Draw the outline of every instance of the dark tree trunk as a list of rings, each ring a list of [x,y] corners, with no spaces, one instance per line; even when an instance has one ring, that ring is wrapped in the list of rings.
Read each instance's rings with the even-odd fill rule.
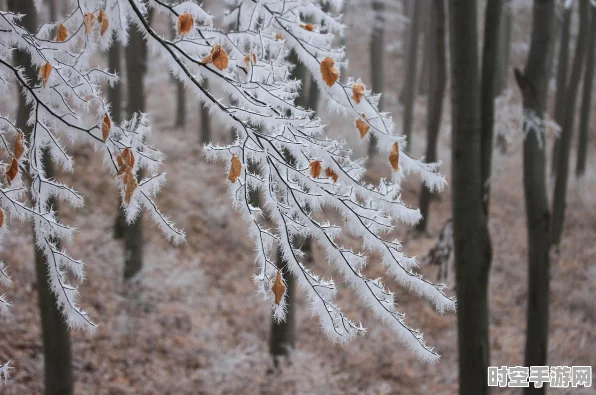
[[[200,129],[201,143],[205,144],[211,141],[211,134],[210,123],[209,118],[210,118],[208,109],[204,106],[199,103],[200,111]],[[203,86],[207,91],[209,88],[207,80],[204,80]]]
[[[122,91],[120,83],[117,83],[113,86],[108,86],[107,91],[108,99],[111,105],[111,117],[114,122],[118,123],[122,123]],[[108,67],[111,72],[121,74],[122,70],[121,61],[121,46],[114,36],[114,42],[109,50],[108,57]]]
[[[186,95],[185,88],[183,83],[177,80],[177,97],[176,101],[177,105],[176,109],[176,113],[175,128],[181,128],[185,127],[186,123],[186,101],[185,99]]]
[[[582,103],[580,115],[580,122],[576,169],[576,177],[580,177],[584,175],[586,168],[587,152],[590,118],[592,96],[592,92],[595,64],[596,38],[596,6],[592,6],[591,11],[590,32],[588,36],[587,51],[585,63],[585,70],[583,86]]]
[[[556,95],[555,97],[554,120],[562,127],[565,115],[566,97],[569,58],[570,32],[572,13],[572,7],[564,9],[562,19],[560,31],[559,52],[557,70]],[[560,140],[557,138],[553,146],[551,173],[555,176],[559,156]]]
[[[51,292],[48,280],[48,266],[47,259],[40,250],[35,248],[35,263],[38,293],[44,350],[44,394],[49,395],[68,395],[73,393],[73,378],[71,352],[70,335],[64,317],[58,308],[56,296]],[[29,31],[35,31],[37,27],[36,12],[33,0],[9,0],[8,5],[9,9],[15,12],[25,14],[25,16],[21,21],[22,26]],[[31,108],[27,104],[23,95],[19,95],[19,106],[17,116],[17,125],[30,136],[32,130],[27,124]],[[35,70],[32,71],[29,54],[17,51],[14,56],[15,64],[24,67],[27,76],[33,81],[37,78]],[[48,178],[54,178],[54,168],[48,151],[46,150],[43,155],[42,159]],[[58,205],[54,198],[49,203],[59,216]]]
[[[523,166],[528,245],[528,288],[527,327],[525,351],[525,366],[547,366],[549,309],[550,252],[549,231],[550,215],[549,211],[546,184],[546,160],[544,140],[544,128],[538,131],[529,132],[524,141],[524,157]],[[550,69],[548,59],[552,48],[555,0],[534,0],[533,25],[530,51],[524,73],[516,69],[516,78],[523,97],[524,111],[530,111],[543,119],[546,107]],[[536,389],[531,383],[531,387],[526,389],[526,394],[536,395],[545,393],[545,386]]]
[[[510,2],[512,0],[506,0],[503,4],[501,24],[500,23],[499,34],[498,65],[499,68],[497,76],[497,81],[495,93],[495,96],[497,96],[507,89],[509,73],[509,64],[511,49],[512,18],[512,14]]]
[[[145,112],[145,100],[144,79],[147,69],[147,64],[146,60],[147,56],[146,50],[142,35],[136,28],[132,28],[130,32],[129,46],[126,51],[127,74],[128,82],[127,86],[128,90],[127,112],[129,117],[136,112]],[[127,225],[124,233],[125,245],[125,257],[124,278],[129,279],[133,277],[142,269],[143,263],[143,248],[142,213],[141,212],[133,224]],[[137,177],[142,178],[142,173],[138,172]]]
[[[410,21],[409,38],[407,62],[403,92],[404,110],[403,119],[402,134],[407,137],[406,151],[409,152],[411,145],[411,131],[413,120],[413,113],[415,97],[415,89],[417,70],[418,41],[419,35],[422,3],[419,1],[415,1],[413,7],[412,18]]]
[[[374,14],[373,26],[370,46],[371,56],[371,67],[372,91],[375,93],[381,93],[384,89],[384,71],[383,64],[385,47],[384,49],[384,5],[383,0],[374,0],[372,5]],[[371,134],[368,156],[373,157],[377,152],[376,146],[377,142],[376,138]],[[378,106],[381,111],[383,107],[383,99],[382,96]]]
[[[430,79],[433,45],[430,29],[432,29],[431,20],[431,8],[432,4],[431,0],[417,0],[419,1],[423,1],[422,8],[422,21],[421,32],[423,35],[423,45],[421,71],[418,86],[418,93],[421,95],[426,95],[430,88]]]
[[[440,129],[443,107],[443,100],[446,82],[446,17],[445,6],[443,0],[433,0],[430,6],[430,18],[427,39],[427,44],[431,50],[429,55],[429,87],[427,126],[427,137],[426,162],[437,162],[437,142]],[[426,231],[428,222],[429,208],[432,194],[423,184],[421,191],[419,205],[422,216],[422,220],[417,225],[417,230],[422,231]]]
[[[456,275],[456,291],[458,302],[458,313],[459,386],[461,395],[481,395],[488,394],[486,376],[490,358],[488,316],[488,285],[491,257],[490,243],[482,193],[482,121],[480,102],[481,90],[478,61],[477,2],[473,0],[451,0],[449,4],[449,20],[450,32],[452,91],[452,175],[453,229]]]
[[[586,51],[586,40],[589,28],[589,8],[588,0],[579,0],[580,4],[580,28],[569,82],[565,96],[565,115],[559,142],[559,157],[557,162],[553,204],[553,218],[551,232],[552,241],[553,245],[559,245],[561,240],[564,223],[569,166],[570,151],[575,119],[575,110],[578,93]]]

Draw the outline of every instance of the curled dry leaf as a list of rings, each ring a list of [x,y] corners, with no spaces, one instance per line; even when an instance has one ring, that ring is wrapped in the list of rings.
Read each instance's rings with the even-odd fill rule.
[[[314,25],[309,23],[306,24],[302,23],[301,22],[300,27],[308,31],[314,31],[315,29]]]
[[[361,99],[364,97],[365,93],[365,85],[362,83],[357,83],[352,86],[353,97],[352,95],[352,97],[354,101],[358,104],[359,104]]]
[[[322,168],[321,162],[318,160],[316,160],[309,163],[311,177],[316,179],[317,178],[320,176]]]
[[[244,60],[244,62],[247,70],[250,66],[250,57],[249,55],[245,55]]]
[[[356,121],[356,126],[358,129],[360,133],[360,137],[363,138],[366,136],[370,128],[370,125],[365,121],[361,118],[358,118]]]
[[[16,177],[18,173],[19,168],[17,159],[13,157],[9,166],[6,172],[8,183],[10,186],[12,182]]]
[[[331,167],[327,167],[325,170],[325,176],[333,179],[334,183],[336,183],[338,179],[338,175]]]
[[[124,200],[128,205],[130,202],[134,192],[138,186],[138,184],[135,176],[133,173],[131,168],[130,168],[128,169],[127,169],[124,176],[125,192],[125,196]]]
[[[320,64],[320,69],[324,82],[330,87],[338,80],[339,76],[339,72],[334,66],[334,61],[331,57],[326,57]]]
[[[0,228],[2,228],[3,227],[5,218],[4,212],[0,207]]]
[[[253,64],[256,64],[257,63],[257,59],[256,54],[253,53],[252,56]]]
[[[15,142],[14,149],[14,153],[15,157],[18,161],[21,157],[24,152],[24,135],[23,133],[19,128]]]
[[[395,172],[399,170],[399,147],[397,142],[396,142],[394,143],[393,143],[391,151],[389,156],[389,160]]]
[[[275,39],[278,40],[278,41],[283,39],[283,37],[280,33],[276,33],[276,35]]]
[[[125,148],[117,157],[117,162],[119,167],[117,175],[121,175],[129,169],[133,169],[135,162],[134,154],[130,148]]]
[[[192,29],[194,25],[194,19],[191,14],[187,13],[183,13],[185,14],[181,14],[178,18],[178,35],[181,36],[188,34]]]
[[[53,68],[52,64],[48,62],[40,68],[40,72],[39,73],[41,77],[43,86],[45,87],[50,77]]]
[[[275,281],[271,289],[275,296],[275,304],[280,305],[286,290],[286,286],[283,281],[282,276],[280,271],[278,271],[276,277]]]
[[[107,30],[109,26],[109,22],[107,16],[104,16],[102,21],[101,23],[101,27],[100,32],[101,36],[103,36]]]
[[[104,144],[106,142],[109,136],[111,129],[111,121],[109,115],[106,113],[103,118],[101,127],[103,139]]]
[[[209,55],[202,60],[202,63],[208,64],[209,63],[213,63],[218,69],[223,70],[228,67],[229,59],[228,55],[224,48],[219,45],[215,45],[212,49]]]
[[[240,177],[242,168],[242,164],[238,156],[234,155],[233,156],[231,162],[231,166],[228,178],[232,183],[235,183],[238,177],[239,178]]]
[[[106,14],[104,9],[100,9],[97,19],[100,24],[103,22],[104,18],[107,18],[107,14]]]
[[[56,40],[58,42],[64,42],[68,37],[68,31],[66,27],[61,23],[59,24]]]
[[[95,15],[93,13],[89,12],[87,12],[84,16],[85,31],[87,35],[88,34],[91,32],[95,19]]]

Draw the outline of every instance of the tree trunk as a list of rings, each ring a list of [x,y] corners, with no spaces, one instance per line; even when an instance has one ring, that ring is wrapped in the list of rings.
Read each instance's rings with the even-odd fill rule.
[[[431,50],[429,56],[429,90],[428,105],[426,162],[437,162],[437,143],[441,122],[443,106],[443,100],[446,82],[446,19],[445,6],[443,0],[434,0],[430,5],[430,18],[427,39],[427,44]],[[432,197],[430,190],[423,185],[420,196],[419,207],[422,215],[422,219],[417,225],[417,230],[425,232],[427,228],[430,202]]]
[[[371,56],[371,67],[372,91],[375,93],[381,93],[384,89],[384,71],[383,64],[385,47],[384,49],[384,5],[383,0],[374,0],[372,5],[374,14],[373,26],[370,46]],[[377,152],[376,143],[377,145],[377,139],[371,134],[368,153],[369,157],[373,157]],[[383,107],[383,99],[382,97],[378,104],[379,110],[381,111]]]
[[[509,64],[511,49],[512,17],[511,5],[510,4],[511,0],[505,0],[502,9],[502,15],[499,33],[498,65],[499,70],[498,71],[495,96],[497,96],[507,89],[509,73]]]
[[[409,152],[411,145],[411,131],[413,120],[413,113],[415,94],[415,89],[417,70],[418,41],[419,35],[422,3],[419,1],[415,1],[413,6],[412,19],[410,20],[409,39],[407,61],[407,65],[405,73],[405,79],[403,91],[404,108],[402,134],[406,135],[407,141],[406,148],[406,152]]]
[[[431,5],[432,5],[430,0],[417,0],[419,1],[423,1],[422,8],[421,32],[423,35],[423,44],[421,72],[418,84],[418,93],[423,96],[427,94],[430,89],[430,79],[433,45],[430,29],[432,29],[431,22]]]
[[[449,2],[452,91],[452,173],[453,229],[456,275],[456,292],[458,300],[458,338],[460,395],[483,395],[489,392],[486,381],[486,376],[490,358],[488,316],[488,286],[491,250],[486,217],[484,210],[485,202],[482,195],[482,171],[480,85],[478,62],[477,1],[473,0],[453,0]]]
[[[205,144],[211,141],[211,132],[209,119],[210,117],[208,109],[204,106],[199,103],[200,121],[200,131],[201,143]],[[203,86],[207,91],[209,88],[208,81],[204,79]]]
[[[587,51],[585,63],[585,71],[583,84],[582,105],[580,115],[580,122],[576,169],[576,177],[579,178],[584,175],[586,168],[588,138],[590,121],[591,103],[595,64],[596,38],[596,6],[592,6],[591,11],[590,32],[588,36]]]
[[[120,83],[116,83],[113,87],[108,85],[107,90],[108,101],[111,103],[111,117],[114,122],[118,123],[122,123],[122,91]],[[114,38],[114,42],[109,50],[108,57],[108,67],[111,72],[117,73],[121,73],[121,44]]]
[[[73,380],[70,335],[63,315],[57,306],[56,296],[51,292],[48,280],[48,261],[41,251],[35,247],[35,263],[43,342],[44,348],[44,394],[49,395],[68,395],[73,393]],[[37,30],[36,11],[32,0],[10,0],[8,4],[9,9],[17,13],[21,13],[25,15],[21,21],[22,26],[31,32]],[[17,116],[17,125],[30,136],[32,130],[27,124],[31,109],[26,103],[24,95],[19,95],[19,104]],[[16,51],[14,55],[15,64],[25,68],[26,75],[33,81],[37,78],[36,73],[31,67],[30,58],[27,53]],[[42,159],[48,178],[54,178],[54,169],[49,152],[45,150]],[[58,203],[52,198],[49,203],[59,216]]]
[[[175,128],[181,128],[185,127],[186,123],[186,110],[185,89],[184,84],[177,80],[177,97],[176,101],[177,105],[176,109],[176,113]]]
[[[570,150],[574,126],[576,101],[586,52],[586,37],[588,33],[589,17],[588,0],[579,0],[580,4],[580,28],[568,87],[565,96],[565,115],[561,135],[559,141],[559,157],[557,162],[553,204],[553,218],[551,232],[552,241],[553,245],[559,245],[561,240],[564,223],[568,177]]]
[[[570,35],[570,29],[573,5],[563,10],[562,22],[560,32],[559,52],[557,70],[556,94],[555,98],[554,119],[561,127],[563,124],[565,115],[567,80],[568,75]],[[555,176],[559,154],[560,139],[556,139],[553,148],[552,156],[551,173]]]
[[[272,320],[271,324],[269,348],[270,354],[274,358],[274,362],[277,366],[278,357],[288,355],[291,350],[295,347],[295,321],[296,305],[295,291],[296,285],[294,277],[288,272],[287,265],[282,260],[280,252],[278,250],[278,266],[282,273],[285,282],[287,287],[286,292],[287,311],[285,321],[279,322]]]
[[[525,366],[547,366],[549,308],[549,292],[550,270],[549,252],[550,248],[549,235],[550,214],[548,204],[546,181],[546,160],[544,140],[544,126],[539,130],[530,131],[524,141],[524,157],[523,166],[528,245],[528,287],[527,328],[525,350]],[[548,86],[550,71],[548,59],[553,48],[552,44],[555,19],[554,14],[555,0],[535,0],[533,10],[533,26],[530,50],[524,73],[516,69],[515,75],[523,97],[524,110],[534,113],[542,119],[546,110]],[[536,389],[531,383],[524,393],[528,395],[545,394],[545,386]]]
[[[146,50],[142,35],[137,28],[131,28],[130,33],[129,45],[126,51],[126,62],[127,66],[128,90],[127,112],[129,117],[136,112],[145,112],[145,104],[144,77],[147,71]],[[125,259],[124,276],[125,280],[132,278],[142,269],[143,263],[143,248],[142,213],[141,212],[133,224],[126,224],[125,237]],[[140,170],[137,174],[138,179],[142,177]]]

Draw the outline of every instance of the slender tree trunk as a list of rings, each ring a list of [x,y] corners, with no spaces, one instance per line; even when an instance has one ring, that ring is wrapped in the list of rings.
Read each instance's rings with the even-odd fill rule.
[[[580,177],[584,175],[586,169],[587,151],[591,109],[592,95],[595,64],[596,38],[596,6],[592,6],[591,11],[590,32],[588,36],[587,51],[585,65],[585,71],[583,85],[582,103],[580,115],[580,122],[576,169],[576,177]]]
[[[146,55],[146,50],[142,35],[136,28],[132,28],[130,32],[129,46],[126,51],[126,62],[127,66],[128,90],[127,112],[129,116],[136,112],[145,112],[145,100],[144,79],[147,69]],[[127,224],[124,237],[125,241],[125,257],[124,278],[129,279],[133,277],[142,269],[143,263],[143,249],[142,212],[139,215],[133,224]],[[140,178],[143,176],[139,170],[136,176]]]
[[[177,98],[176,100],[177,104],[175,126],[177,128],[181,128],[185,127],[186,123],[186,110],[185,89],[184,84],[177,80]]]
[[[569,59],[570,32],[572,13],[572,6],[563,10],[562,22],[560,31],[559,52],[557,70],[556,95],[555,97],[554,120],[562,127],[565,115],[567,82]],[[555,175],[559,156],[560,140],[557,138],[553,146],[551,173]]]
[[[560,148],[558,153],[559,157],[557,162],[553,204],[553,219],[551,231],[552,242],[555,246],[560,244],[564,223],[566,204],[566,198],[568,178],[570,153],[571,144],[574,126],[576,101],[586,52],[586,41],[588,32],[589,18],[588,0],[579,0],[580,4],[580,28],[568,87],[565,96],[565,115],[561,135],[559,141]]]
[[[63,315],[57,306],[56,296],[51,292],[48,280],[48,261],[41,251],[35,247],[35,264],[37,279],[38,297],[41,319],[42,334],[44,349],[44,394],[49,395],[68,395],[73,393],[73,378],[71,354],[70,334]],[[22,26],[29,31],[35,31],[37,27],[36,12],[33,0],[11,0],[8,4],[9,10],[26,15],[21,21]],[[17,116],[17,124],[30,137],[31,129],[27,124],[31,109],[27,104],[23,95],[19,95],[19,106]],[[24,67],[27,76],[33,81],[37,77],[35,71],[31,69],[30,56],[26,53],[17,51],[14,55],[15,64]],[[42,159],[48,178],[54,178],[54,168],[48,151],[45,150]],[[51,199],[49,203],[59,216],[58,204],[55,199]]]
[[[373,92],[378,93],[382,92],[384,88],[384,69],[383,64],[385,47],[384,49],[384,5],[383,0],[373,0],[372,6],[374,14],[373,26],[370,46],[371,56],[371,70],[372,88]],[[373,157],[377,152],[376,146],[377,142],[376,138],[371,134],[368,156]],[[383,99],[382,96],[378,106],[381,111],[383,107]]]
[[[546,183],[546,160],[544,140],[544,126],[540,130],[529,132],[524,141],[524,157],[523,166],[528,245],[528,288],[527,327],[525,351],[525,366],[547,366],[549,306],[550,260],[549,223],[550,219]],[[515,75],[523,97],[524,110],[534,113],[542,119],[546,110],[548,86],[550,71],[548,59],[552,48],[555,0],[535,0],[533,10],[533,26],[530,50],[524,73],[516,69]],[[532,384],[524,391],[528,395],[545,394],[546,386],[536,388]]]
[[[111,117],[114,122],[118,123],[122,122],[122,86],[120,83],[116,83],[113,87],[108,85],[107,92],[108,99],[111,105]],[[110,48],[108,54],[108,67],[111,72],[117,73],[121,73],[122,69],[121,62],[121,44],[114,38],[114,42]]]
[[[481,109],[482,123],[481,150],[482,193],[485,215],[488,219],[491,176],[494,129],[494,99],[496,95],[496,91],[498,74],[498,64],[500,28],[500,21],[502,13],[503,0],[488,0],[485,15],[485,26],[482,62]]]
[[[499,36],[498,65],[497,83],[495,91],[495,96],[497,96],[507,89],[509,73],[509,65],[511,49],[512,17],[511,5],[510,4],[511,0],[504,0],[502,11],[502,17],[499,32],[500,38]]]
[[[431,0],[417,0],[419,1],[423,1],[422,8],[422,19],[421,21],[422,25],[420,29],[423,35],[423,45],[421,71],[418,86],[418,93],[421,95],[426,95],[430,88],[430,78],[432,57],[433,45],[431,37],[430,39],[431,34],[430,30],[432,29],[431,24],[431,5],[432,7]]]
[[[427,37],[427,44],[431,50],[429,56],[429,87],[427,126],[427,137],[426,162],[437,162],[437,144],[440,128],[443,109],[443,100],[446,82],[446,16],[444,0],[432,0],[430,7],[430,19],[429,23],[430,27]],[[417,230],[426,232],[428,220],[430,202],[433,194],[423,185],[421,190],[419,206],[422,215],[422,219],[417,225]]]
[[[413,120],[413,113],[415,97],[415,89],[417,69],[418,40],[419,36],[422,2],[415,0],[413,6],[412,19],[410,20],[409,39],[407,61],[407,67],[405,73],[405,79],[403,91],[404,109],[402,132],[407,138],[406,150],[408,153],[411,146],[411,132]]]
[[[211,137],[210,118],[209,112],[207,108],[199,103],[200,111],[200,129],[201,143],[205,144],[211,141]],[[203,86],[207,91],[209,88],[207,80],[204,80]]]
[[[458,313],[459,382],[461,395],[483,395],[489,392],[486,381],[486,376],[490,358],[488,316],[488,284],[490,268],[490,243],[482,193],[482,120],[480,103],[481,89],[478,63],[477,0],[450,0],[449,5],[449,16],[451,57],[452,95],[452,145],[453,229],[456,275],[456,292],[458,300]]]

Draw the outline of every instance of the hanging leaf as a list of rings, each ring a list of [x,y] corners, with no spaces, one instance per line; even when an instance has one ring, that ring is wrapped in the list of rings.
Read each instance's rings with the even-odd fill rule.
[[[93,13],[89,12],[87,12],[84,16],[85,31],[87,35],[88,34],[91,32],[95,19],[95,15]]]
[[[232,183],[235,183],[238,177],[239,178],[240,177],[242,168],[242,164],[238,157],[239,156],[233,155],[231,162],[231,166],[228,178]]]
[[[5,218],[4,212],[0,207],[0,228],[2,228],[4,224]]]
[[[325,170],[325,176],[333,179],[334,183],[336,183],[338,179],[338,175],[331,167],[327,167]]]
[[[194,25],[194,19],[191,14],[187,13],[183,13],[185,14],[181,14],[178,18],[178,35],[181,36],[188,34],[192,29]]]
[[[104,18],[107,18],[107,14],[106,14],[104,9],[100,9],[97,19],[98,23],[102,23]]]
[[[133,173],[131,168],[129,168],[125,173],[124,179],[125,189],[125,196],[124,200],[128,205],[130,202],[134,192],[138,186],[138,184],[136,178]]]
[[[18,161],[21,157],[24,152],[24,135],[23,133],[19,128],[15,142],[14,149],[14,153],[15,157]]]
[[[358,129],[360,133],[360,137],[363,138],[366,136],[370,128],[370,125],[365,121],[361,118],[358,118],[356,121],[356,126]]]
[[[228,67],[229,59],[228,55],[224,48],[219,45],[215,45],[212,49],[209,55],[202,60],[203,64],[213,63],[218,69],[223,70]]]
[[[320,176],[322,168],[321,162],[318,160],[316,160],[309,163],[311,177],[316,179]]]
[[[282,276],[280,271],[278,271],[276,277],[275,281],[271,289],[275,296],[275,304],[280,305],[286,290],[286,286],[283,281]]]
[[[280,33],[276,33],[275,39],[278,40],[278,41],[283,39],[283,37]]]
[[[100,9],[97,19],[101,26],[100,33],[102,37],[107,30],[109,26],[109,21],[104,9]]]
[[[39,71],[42,81],[42,85],[45,87],[50,77],[53,68],[52,64],[48,62],[40,68],[40,73]]]
[[[326,57],[320,64],[320,69],[324,82],[330,87],[338,80],[339,76],[339,72],[334,66],[334,61],[331,57]]]
[[[245,55],[244,60],[245,66],[247,70],[250,66],[250,57],[249,55]]]
[[[56,40],[58,42],[64,42],[68,37],[68,31],[66,27],[61,23],[58,28],[58,30]]]
[[[12,158],[11,162],[6,172],[8,183],[9,187],[10,186],[12,182],[16,177],[18,173],[19,168],[18,166],[18,162],[16,158]]]
[[[257,63],[257,59],[256,54],[253,53],[252,56],[253,64],[256,64]]]
[[[119,167],[117,175],[120,175],[129,169],[134,168],[135,160],[133,152],[130,148],[125,148],[117,157],[117,162]]]
[[[308,31],[314,31],[315,29],[314,25],[309,23],[306,24],[302,23],[301,22],[300,27]]]
[[[365,85],[362,83],[357,83],[352,86],[353,97],[352,95],[352,97],[354,101],[358,104],[359,104],[361,99],[364,97],[365,93]]]
[[[399,170],[399,147],[397,142],[396,142],[394,143],[393,143],[391,151],[389,156],[389,160],[395,172]]]
[[[103,142],[106,143],[110,133],[111,129],[111,121],[109,115],[106,113],[103,118],[102,122],[102,126],[101,126],[103,138]]]

